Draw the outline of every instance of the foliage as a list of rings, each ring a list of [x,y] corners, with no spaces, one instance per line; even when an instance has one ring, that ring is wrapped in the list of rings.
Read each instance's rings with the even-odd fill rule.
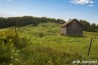
[[[89,22],[84,20],[80,20],[80,24],[81,22],[84,27],[84,31],[92,32],[96,32],[98,28],[98,26],[94,23],[90,24]]]
[[[14,47],[13,43],[14,45],[13,40],[15,37],[15,35],[13,31],[9,30],[6,31],[4,31],[0,32],[0,64],[4,64],[12,62],[11,61],[11,57],[10,59],[11,55],[11,51]]]
[[[28,16],[24,16],[22,17],[14,17],[2,18],[1,16],[0,21],[0,28],[3,28],[15,26],[19,26],[19,27],[31,24],[33,24],[33,26],[35,26],[39,24],[40,23],[54,22],[55,23],[64,23],[65,21],[61,19],[57,19],[44,17],[38,17]]]
[[[0,45],[0,65],[4,63],[10,63],[11,59],[10,56],[11,58],[11,50],[13,49],[13,45],[12,44],[8,45],[4,45],[4,43],[3,43],[1,44]]]

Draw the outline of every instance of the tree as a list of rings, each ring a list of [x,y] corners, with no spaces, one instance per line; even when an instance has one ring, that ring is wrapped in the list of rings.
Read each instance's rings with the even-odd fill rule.
[[[84,27],[85,32],[86,31],[90,31],[90,23],[84,20],[80,20],[80,22]]]
[[[91,26],[91,31],[94,32],[96,31],[97,27],[95,23],[92,23]]]
[[[64,20],[58,19],[57,20],[54,18],[40,17],[27,16],[23,16],[21,17],[11,17],[5,18],[1,17],[0,20],[0,28],[10,27],[15,26],[23,26],[31,24],[33,24],[33,26],[35,26],[41,23],[53,22],[54,23],[64,22]]]

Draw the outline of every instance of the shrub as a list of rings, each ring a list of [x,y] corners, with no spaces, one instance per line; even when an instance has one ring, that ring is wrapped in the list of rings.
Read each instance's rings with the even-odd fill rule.
[[[11,51],[13,48],[13,44],[8,45],[4,45],[4,43],[1,43],[0,46],[0,64],[5,63],[10,63],[11,59]],[[7,44],[9,44],[8,42]]]
[[[19,64],[17,65],[22,65],[24,61],[21,59],[21,55],[19,54],[17,55],[16,52],[17,54],[17,49],[21,49],[26,47],[26,46],[30,45],[29,41],[31,40],[27,41],[29,40],[25,37],[21,38],[17,36],[16,35],[14,31],[12,30],[6,30],[8,31],[4,31],[0,32],[0,65],[7,65],[8,63],[8,65],[12,63],[12,64],[16,65]],[[15,53],[17,56],[17,57],[14,56]],[[14,58],[13,59],[13,57],[14,57]],[[18,59],[17,60],[17,58],[18,58]],[[15,60],[16,60],[16,61],[15,62]]]

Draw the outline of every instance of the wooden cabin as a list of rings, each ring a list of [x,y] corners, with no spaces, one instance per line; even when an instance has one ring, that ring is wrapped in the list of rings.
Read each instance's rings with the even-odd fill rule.
[[[73,19],[71,20],[70,20],[61,27],[61,33],[62,35],[71,36],[83,36],[83,26],[77,19]]]

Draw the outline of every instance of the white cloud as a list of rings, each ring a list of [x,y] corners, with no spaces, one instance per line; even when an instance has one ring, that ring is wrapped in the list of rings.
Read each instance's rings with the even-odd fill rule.
[[[92,0],[71,0],[71,3],[84,5],[87,4],[88,5],[93,6],[95,5],[91,5],[95,2]]]

